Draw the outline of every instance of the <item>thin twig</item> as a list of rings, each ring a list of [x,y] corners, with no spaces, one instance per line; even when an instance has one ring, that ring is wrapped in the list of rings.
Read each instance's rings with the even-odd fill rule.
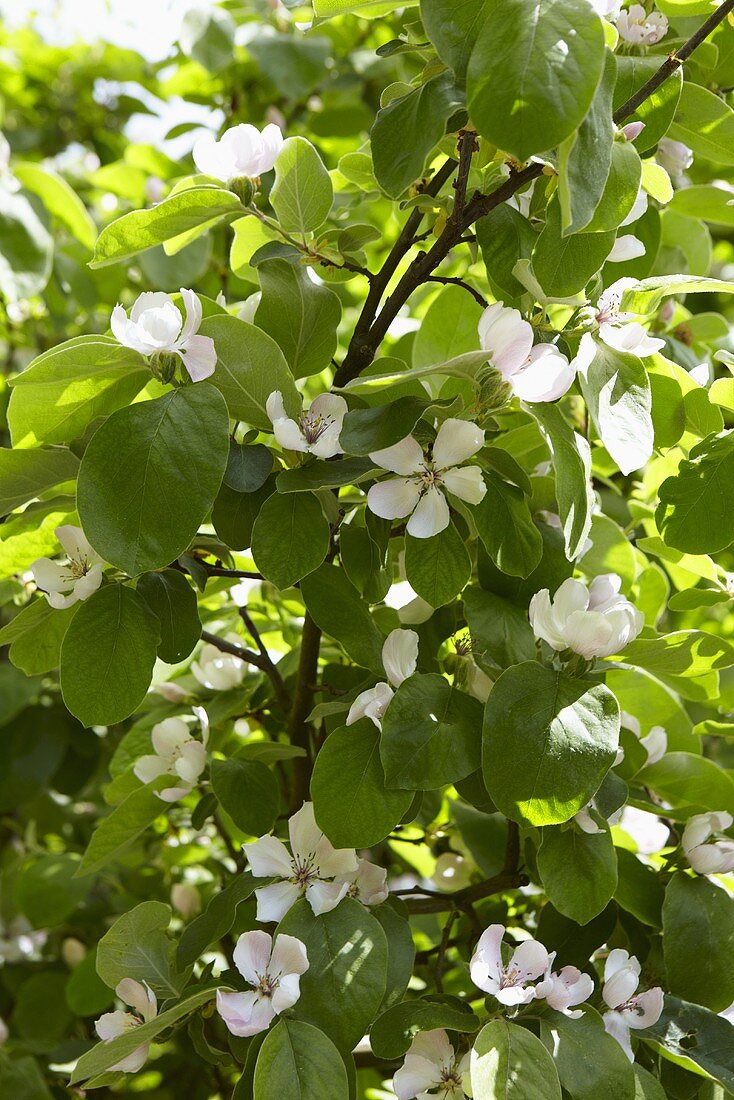
[[[206,630],[202,630],[201,636],[203,640],[217,648],[221,651],[237,657],[265,673],[272,682],[278,702],[287,713],[290,708],[291,701],[279,672],[267,653],[257,653],[230,642]]]
[[[244,607],[239,607],[239,613],[245,626],[253,639],[266,666],[266,671],[274,687],[278,701],[284,711],[288,713],[292,705],[291,699],[278,668],[272,660],[258,630]]]
[[[462,279],[457,277],[448,277],[429,275],[426,281],[439,283],[445,285],[456,285],[462,288],[472,295],[481,307],[487,307],[487,302],[483,295],[468,283]]]

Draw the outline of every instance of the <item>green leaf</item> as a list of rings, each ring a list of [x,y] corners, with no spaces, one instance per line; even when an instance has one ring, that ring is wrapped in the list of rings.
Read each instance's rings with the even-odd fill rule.
[[[62,642],[70,623],[78,609],[78,604],[64,610],[52,608],[45,599],[40,598],[25,606],[0,632],[0,645],[10,643],[9,656],[13,664],[29,676],[45,673],[58,667]]]
[[[161,1033],[197,1009],[215,998],[216,987],[206,987],[197,989],[183,998],[180,1002],[148,1022],[128,1030],[120,1036],[108,1042],[99,1043],[79,1058],[73,1071],[71,1083],[79,1083],[98,1076],[132,1053],[140,1046],[153,1040]],[[220,987],[226,991],[228,987]]]
[[[318,823],[335,848],[366,848],[381,843],[410,808],[413,792],[387,789],[379,751],[380,735],[370,718],[363,718],[353,725],[341,727],[330,734],[317,756],[311,781],[311,794]]]
[[[454,998],[444,1000],[438,999],[408,999],[386,1010],[375,1022],[370,1033],[371,1048],[377,1057],[389,1061],[396,1060],[406,1053],[416,1035],[421,1032],[439,1028],[471,1035],[480,1029],[480,1021],[467,1003]]]
[[[476,351],[478,339],[478,322],[483,311],[481,306],[463,287],[450,285],[443,288],[431,303],[415,336],[412,352],[412,361],[414,368],[443,363],[461,353]],[[510,209],[505,207],[497,209]]]
[[[479,33],[499,0],[421,0],[421,17],[427,34],[442,60],[451,67],[459,78],[464,77],[471,52]]]
[[[698,84],[684,81],[680,99],[674,120],[668,132],[668,136],[689,146],[695,154],[717,164],[734,166],[734,112],[724,99]]]
[[[633,853],[624,848],[616,848],[618,880],[614,896],[620,907],[633,915],[639,920],[655,928],[661,928],[661,915],[664,893],[659,875]]]
[[[53,240],[34,205],[21,192],[10,192],[2,185],[0,193],[0,292],[11,302],[37,295],[44,289],[51,273],[53,249]]]
[[[377,468],[367,457],[341,458],[335,460],[311,460],[302,466],[280,472],[277,477],[277,490],[280,494],[309,492],[324,488],[337,488],[347,485],[355,485],[374,475]]]
[[[157,795],[149,784],[133,790],[108,816],[101,819],[84,854],[78,873],[80,876],[92,874],[113,860],[134,840],[144,832],[153,821],[165,811],[166,805]]]
[[[710,436],[691,448],[688,458],[682,460],[677,474],[665,479],[659,489],[660,504],[656,513],[656,522],[666,544],[684,552],[694,554],[713,553],[725,549],[734,539],[734,431],[729,430]]]
[[[541,1025],[541,1038],[552,1055],[561,1084],[572,1100],[596,1100],[605,1093],[616,1100],[636,1100],[634,1070],[618,1042],[606,1032],[600,1015],[588,1005],[583,1005],[581,1017],[572,1019],[562,1013],[554,1011],[544,1014]]]
[[[591,456],[588,442],[571,428],[556,404],[547,403],[532,405],[532,414],[540,426],[550,451],[555,475],[558,508],[563,528],[567,559],[574,560],[586,542],[591,526],[595,497],[591,484]]]
[[[471,1055],[471,1079],[473,1100],[496,1100],[499,1096],[504,1100],[561,1100],[561,1090],[555,1065],[550,1055],[539,1039],[526,1029],[503,1019],[494,1019],[484,1026],[475,1040]]]
[[[8,416],[14,447],[32,447],[39,443],[66,443],[79,438],[96,418],[106,415],[127,404],[151,378],[150,370],[140,354],[104,336],[80,336],[53,347],[36,358],[23,373],[13,379]]]
[[[390,101],[387,106],[378,111],[370,135],[374,172],[379,185],[390,197],[398,197],[413,183],[423,175],[427,157],[444,134],[447,122],[464,104],[451,72],[445,71],[433,77],[404,96]]]
[[[491,142],[523,162],[533,155],[554,147],[576,130],[588,112],[603,71],[605,60],[604,31],[598,17],[584,0],[504,0],[491,10],[492,17],[484,21],[469,60],[467,79],[467,92],[470,115],[479,132]]]
[[[12,1060],[4,1058],[0,1061],[0,1093],[15,1100],[52,1100],[52,1095],[47,1086],[37,1061],[32,1056],[22,1056]]]
[[[605,190],[611,166],[614,142],[614,127],[612,121],[612,103],[617,65],[614,55],[610,51],[607,55],[603,74],[593,98],[590,109],[579,128],[561,143],[558,152],[558,189],[562,220],[563,234],[578,232],[588,226]]]
[[[177,192],[155,206],[142,210],[135,210],[116,219],[103,229],[97,240],[91,268],[96,268],[119,262],[164,242],[176,242],[176,238],[183,237],[183,244],[187,244],[228,216],[241,216],[243,212],[242,204],[236,195],[219,187],[197,186]]]
[[[355,14],[368,18],[376,18],[380,16],[393,13],[394,5],[393,0],[314,0],[314,11],[319,19],[327,19],[346,14]],[[407,0],[406,7],[414,6],[417,0]]]
[[[29,450],[15,450],[0,448],[0,515],[4,515],[35,498],[48,489],[76,477],[80,462],[72,452],[61,447]]]
[[[241,493],[222,484],[212,509],[212,522],[218,537],[233,550],[243,550],[250,547],[253,527],[263,503],[275,492],[275,476],[269,478],[259,490],[251,493]]]
[[[661,1018],[644,1031],[645,1040],[652,1043],[666,1059],[698,1075],[716,1080],[729,1092],[734,1091],[734,1052],[731,1041],[731,1022],[698,1005],[689,1003],[667,993]]]
[[[432,790],[464,778],[480,766],[480,739],[481,705],[477,700],[453,687],[442,676],[434,674],[414,674],[399,686],[384,715],[380,752],[388,786],[411,790]]]
[[[271,393],[277,390],[281,392],[287,414],[297,419],[301,413],[301,400],[282,352],[275,341],[259,328],[229,315],[217,315],[206,318],[200,327],[200,333],[213,339],[217,352],[217,368],[209,381],[223,394],[231,416],[263,431],[272,432],[272,424],[266,410],[266,402]]]
[[[232,61],[234,52],[235,24],[226,12],[217,8],[194,8],[186,10],[181,26],[179,41],[183,53],[196,61],[211,73],[216,73]]]
[[[538,867],[547,896],[558,911],[581,925],[586,924],[604,910],[614,893],[617,883],[617,867],[615,851],[608,830],[598,834],[587,834],[577,827],[568,828],[550,827],[543,830],[542,843],[537,855]]]
[[[236,876],[225,888],[214,894],[206,909],[189,924],[182,932],[177,951],[177,965],[180,970],[185,970],[190,966],[209,948],[229,933],[233,926],[240,906],[251,897],[255,889],[264,886],[262,879],[255,880],[247,871]]]
[[[502,203],[476,223],[476,234],[489,280],[507,297],[517,299],[526,291],[513,273],[515,266],[519,260],[529,260],[538,235],[528,220],[512,207]]]
[[[82,603],[67,630],[61,648],[60,675],[64,704],[85,726],[110,725],[127,718],[141,702],[150,685],[159,639],[159,623],[142,598],[130,588],[120,584],[104,586]]]
[[[528,662],[506,670],[493,687],[485,709],[483,741],[483,768],[485,784],[497,807],[510,819],[536,825],[560,824],[568,820],[587,804],[598,789],[616,754],[620,723],[618,702],[604,685],[573,678],[533,662]]]
[[[74,877],[80,857],[74,853],[52,853],[31,857],[19,870],[15,890],[15,900],[20,910],[35,928],[44,928],[63,924],[85,898],[91,885]]]
[[[325,564],[302,580],[301,592],[309,613],[319,627],[341,644],[352,659],[383,678],[382,651],[383,639],[365,603],[342,569],[332,564]]]
[[[270,193],[270,200],[281,227],[290,233],[306,233],[315,231],[326,221],[333,201],[333,189],[330,176],[314,146],[303,137],[291,137],[285,141],[275,164],[275,182]]]
[[[625,663],[635,664],[657,675],[670,675],[695,678],[713,670],[728,668],[734,666],[734,645],[725,639],[705,631],[683,630],[653,637],[639,637],[623,650]]]
[[[166,934],[172,915],[171,906],[157,901],[145,901],[119,916],[112,926],[98,942],[96,964],[98,976],[113,990],[123,978],[132,978],[140,982],[146,981],[159,997],[177,997],[181,990],[173,974],[172,960],[175,944]]]
[[[262,762],[232,758],[225,760],[213,760],[210,768],[212,789],[220,804],[238,828],[251,836],[260,837],[271,830],[280,811],[280,795],[277,781],[272,771]]]
[[[654,434],[651,412],[652,399],[648,375],[640,359],[634,355],[620,352],[599,341],[594,341],[594,357],[580,373],[579,379],[582,392],[603,444],[624,475],[644,467],[652,455]]]
[[[7,664],[2,664],[0,675],[0,724],[4,726],[0,740],[0,810],[6,813],[14,810],[47,788],[66,751],[69,733],[78,732],[78,727],[61,707],[27,706],[38,690],[36,682],[30,681]]]
[[[730,964],[734,947],[734,900],[723,890],[704,877],[694,877],[679,871],[667,885],[663,910],[663,946],[668,988],[676,995],[705,1006],[716,1012],[726,1009],[734,999],[734,973]]]
[[[262,297],[256,313],[256,324],[276,341],[281,349],[295,378],[300,378],[319,373],[330,364],[337,347],[337,330],[341,317],[341,304],[336,294],[327,287],[315,285],[309,277],[306,268],[275,258],[260,263],[258,268]]]
[[[159,658],[169,664],[175,664],[185,659],[193,650],[201,635],[201,628],[195,591],[183,574],[175,570],[169,569],[156,573],[145,574],[138,581],[136,590],[159,621],[161,638],[158,650]]]
[[[312,1024],[324,1031],[342,1052],[350,1052],[370,1026],[379,1008],[386,988],[388,950],[385,934],[377,920],[357,901],[345,897],[334,910],[316,917],[305,899],[298,901],[279,924],[277,931],[295,936],[305,944],[310,965],[300,982],[301,995],[293,1010],[294,1017]]]
[[[472,586],[464,590],[463,596],[464,610],[471,635],[475,654],[485,662],[492,662],[502,669],[510,665],[535,659],[535,639],[525,610],[517,607],[505,599],[476,586]]]
[[[407,579],[416,593],[435,609],[452,601],[462,590],[471,577],[471,557],[454,523],[450,522],[444,531],[428,539],[418,539],[406,534],[405,545],[405,570]]]
[[[92,252],[97,234],[96,225],[81,200],[73,189],[62,177],[48,168],[32,162],[21,162],[13,165],[13,174],[27,190],[37,195],[49,213],[60,221],[85,248]]]
[[[690,753],[676,751],[667,753],[661,760],[644,768],[637,778],[640,783],[650,787],[674,805],[690,807],[694,814],[703,810],[724,811],[734,814],[734,782],[727,772],[707,758]]]
[[[340,443],[345,452],[350,455],[367,456],[372,452],[390,447],[410,435],[423,414],[430,408],[450,403],[411,396],[405,396],[387,404],[352,410],[346,413],[340,433]]]
[[[576,294],[582,290],[593,276],[602,266],[614,245],[615,232],[576,233],[569,236],[563,236],[560,201],[553,199],[548,206],[546,223],[534,247],[531,261],[533,274],[548,298],[565,298]]]
[[[646,98],[634,113],[625,118],[625,123],[637,120],[645,123],[645,128],[632,143],[641,154],[657,145],[661,137],[666,134],[672,121],[680,97],[682,84],[682,66]],[[631,98],[658,70],[660,63],[658,57],[651,53],[646,55],[626,55],[616,53],[617,77],[612,107],[615,111]]]
[[[631,142],[612,142],[612,157],[610,170],[602,196],[590,222],[586,225],[586,231],[595,233],[617,230],[631,211],[639,191],[642,171],[642,165],[639,156]]]
[[[311,1097],[328,1096],[330,1100],[348,1100],[349,1090],[344,1062],[337,1048],[326,1035],[316,1027],[302,1021],[283,1018],[268,1033],[258,1055],[255,1071],[253,1100],[282,1100],[286,1096],[306,1100]]]
[[[227,464],[229,419],[223,398],[212,385],[202,382],[175,389],[152,401],[135,404],[112,414],[94,435],[85,452],[79,473],[77,502],[81,523],[90,542],[104,559],[130,575],[165,567],[187,549],[214,502]]]
[[[241,493],[254,493],[264,485],[273,467],[273,456],[266,446],[261,444],[249,445],[239,444],[231,439],[228,461],[222,484]]]
[[[372,908],[372,913],[381,925],[386,936],[388,947],[388,965],[386,990],[381,1006],[381,1011],[401,1001],[412,978],[416,952],[407,908],[401,899],[391,895],[384,903]]]
[[[324,560],[328,551],[330,538],[329,525],[316,498],[311,493],[293,493],[286,495],[275,493],[264,502],[252,530],[252,554],[259,571],[280,589],[287,588],[318,568]]]
[[[489,555],[501,571],[512,576],[528,577],[539,564],[543,550],[542,537],[532,518],[525,496],[522,491],[491,472],[484,471],[484,479],[487,491],[482,501],[472,512],[479,535]]]

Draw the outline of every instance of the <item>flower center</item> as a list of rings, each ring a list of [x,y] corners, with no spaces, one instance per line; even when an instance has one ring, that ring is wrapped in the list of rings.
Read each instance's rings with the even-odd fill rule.
[[[450,1067],[444,1067],[441,1072],[440,1083],[446,1096],[455,1092],[461,1089],[462,1079],[455,1066],[451,1065]]]
[[[267,972],[263,975],[257,974],[258,981],[255,987],[256,992],[265,998],[271,998],[280,983],[278,977],[271,977]]]
[[[292,862],[293,871],[293,875],[291,880],[303,890],[313,881],[318,878],[318,869],[310,859],[300,860],[294,858]]]
[[[301,416],[299,420],[299,426],[304,438],[309,445],[315,444],[331,426],[334,423],[333,418],[309,412]]]
[[[500,983],[500,988],[502,989],[514,986],[522,981],[523,976],[521,971],[513,967],[511,967],[502,971],[502,975]]]

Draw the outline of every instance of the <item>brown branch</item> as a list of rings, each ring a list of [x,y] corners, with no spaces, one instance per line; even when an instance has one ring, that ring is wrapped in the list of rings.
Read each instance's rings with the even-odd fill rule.
[[[449,911],[456,909],[466,911],[476,902],[496,894],[516,889],[529,883],[528,876],[519,873],[507,874],[503,872],[497,876],[451,894],[441,895],[430,892],[428,896],[412,896],[403,894],[410,914],[422,914]],[[415,895],[423,895],[427,892],[416,886],[410,894]]]
[[[477,301],[480,306],[487,307],[487,302],[483,295],[468,283],[462,279],[457,277],[446,277],[429,275],[426,281],[439,283],[445,285],[456,285],[466,290]]]
[[[286,712],[290,709],[291,701],[279,672],[267,653],[257,653],[226,640],[203,629],[201,635],[204,641],[216,647],[221,651],[237,657],[265,673],[273,684],[277,700]]]
[[[321,635],[321,631],[307,611],[304,620],[298,671],[288,730],[290,742],[304,749],[307,756],[295,758],[294,764],[296,784],[293,792],[292,807],[295,811],[307,799],[312,768],[312,751],[307,720],[314,703],[314,685],[317,679]]]
[[[292,702],[281,675],[277,667],[271,659],[259,633],[247,611],[244,607],[240,607],[239,612],[244,624],[254,641],[265,665],[265,670],[273,685],[278,702],[286,714],[291,710]]]

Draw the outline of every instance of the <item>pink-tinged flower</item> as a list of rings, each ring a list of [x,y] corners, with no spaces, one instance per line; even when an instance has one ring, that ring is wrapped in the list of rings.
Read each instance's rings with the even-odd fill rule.
[[[635,284],[633,279],[625,278],[617,281],[604,291],[598,301],[594,318],[599,326],[599,337],[608,346],[621,352],[627,352],[642,358],[660,351],[666,344],[663,340],[650,337],[642,325],[634,320],[635,314],[620,310],[621,301],[626,290]]]
[[[603,1016],[605,1029],[620,1043],[630,1061],[634,1060],[630,1037],[630,1029],[638,1030],[646,1028],[656,1023],[662,1013],[663,1003],[663,991],[659,986],[637,994],[641,967],[639,961],[623,949],[615,949],[610,952],[605,964],[602,998],[609,1009]]]
[[[507,964],[503,964],[501,947],[505,929],[501,924],[493,924],[482,933],[470,963],[470,972],[472,980],[477,987],[493,996],[501,1003],[507,1005],[528,1004],[535,996],[535,986],[531,984],[548,969],[549,957],[546,947],[534,939],[525,940],[516,948]]]
[[[574,966],[568,965],[563,967],[555,974],[552,969],[556,953],[552,952],[549,956],[545,976],[535,987],[535,998],[546,1000],[550,1007],[575,1019],[582,1015],[581,1010],[573,1011],[574,1007],[588,1000],[593,992],[594,984],[591,977]]]
[[[265,835],[254,842],[244,844],[244,850],[251,874],[255,877],[272,877],[278,881],[255,891],[257,902],[257,920],[265,922],[278,922],[301,896],[307,897],[315,916],[333,910],[348,892],[349,884],[343,877],[358,872],[358,861],[354,849],[334,849],[315,821],[312,802],[307,802],[289,820],[290,851],[282,841],[270,835]]]
[[[734,841],[727,838],[715,839],[716,834],[721,834],[732,826],[732,815],[725,811],[720,811],[695,815],[688,820],[682,836],[681,845],[693,870],[703,875],[728,873],[734,871]]]
[[[658,163],[672,176],[676,177],[681,175],[692,166],[694,158],[692,150],[685,144],[663,136],[659,142],[655,156]]]
[[[530,620],[535,636],[547,642],[556,652],[570,649],[588,660],[598,657],[607,657],[619,652],[641,632],[645,617],[620,593],[621,579],[615,574],[605,574],[595,578],[588,587],[580,581],[570,578],[563,582],[551,601],[549,589],[542,589],[531,598],[529,610]]]
[[[135,1012],[127,1012],[119,1010],[104,1014],[95,1022],[95,1028],[100,1039],[104,1042],[108,1042],[148,1022],[157,1016],[157,998],[147,983],[128,978],[120,981],[116,988],[115,993],[120,1000],[133,1008]],[[109,1068],[110,1072],[117,1071],[133,1073],[140,1069],[147,1059],[151,1044],[147,1042]]]
[[[416,538],[430,538],[446,529],[450,521],[449,507],[445,496],[447,492],[472,505],[479,504],[487,493],[480,466],[463,466],[459,465],[478,452],[484,444],[484,431],[471,422],[450,418],[440,426],[432,447],[427,455],[413,436],[409,436],[393,446],[370,454],[371,459],[376,465],[402,476],[371,485],[366,502],[373,513],[385,519],[409,518],[406,532]]]
[[[185,322],[169,295],[162,292],[145,292],[139,295],[128,316],[123,306],[118,303],[113,310],[110,323],[113,334],[121,344],[146,356],[162,353],[179,355],[193,382],[201,381],[214,373],[217,360],[215,345],[210,337],[197,335],[202,319],[202,306],[198,297],[192,290],[181,288],[180,292],[186,311]]]
[[[624,125],[620,128],[620,132],[624,137],[626,141],[632,142],[644,131],[646,123],[639,121],[634,121]]]
[[[534,333],[531,325],[523,319],[519,311],[497,302],[487,307],[480,319],[478,328],[481,347],[490,353],[490,361],[520,399],[530,402],[542,402],[555,401],[568,391],[576,376],[576,367],[553,344],[543,343],[533,346]]]
[[[433,1096],[438,1100],[460,1100],[471,1095],[469,1078],[470,1070],[470,1054],[459,1058],[451,1044],[445,1029],[437,1029],[419,1033],[415,1036],[405,1057],[403,1065],[394,1075],[392,1084],[397,1100],[429,1100]]]
[[[338,877],[337,881],[347,885],[347,896],[359,901],[367,907],[376,906],[387,900],[389,893],[387,885],[387,870],[365,859],[359,859],[357,870]]]
[[[394,694],[393,687],[397,687],[415,672],[417,665],[419,639],[415,631],[396,628],[388,636],[382,648],[382,660],[389,683],[381,682],[359,694],[351,705],[346,721],[346,725],[352,725],[363,717],[369,717],[377,728],[381,729],[382,721],[385,711]]]
[[[246,671],[245,661],[235,655],[221,651],[218,647],[212,644],[205,644],[199,652],[198,659],[191,664],[191,671],[198,682],[204,687],[210,690],[221,691],[230,690],[242,684]],[[226,640],[235,645],[240,645],[242,639],[236,634],[231,632],[226,635]]]
[[[142,756],[136,762],[133,769],[135,775],[145,785],[163,775],[168,775],[181,779],[181,784],[155,792],[159,798],[167,802],[173,802],[187,796],[196,784],[206,765],[206,748],[209,730],[207,714],[202,708],[196,707],[195,713],[201,724],[201,741],[193,736],[190,725],[180,717],[170,717],[155,725],[150,733],[155,753]]]
[[[285,409],[281,391],[273,391],[266,401],[266,411],[273,425],[273,434],[282,447],[287,450],[310,453],[323,460],[343,453],[340,443],[340,434],[344,417],[348,408],[346,402],[341,396],[325,393],[315,398],[308,409],[297,420],[289,417]]]
[[[668,30],[668,20],[663,14],[656,12],[648,13],[641,4],[633,4],[625,11],[621,11],[617,18],[616,23],[621,39],[626,42],[633,45],[653,45],[660,41],[666,34]]]
[[[216,140],[212,134],[207,134],[198,139],[193,148],[193,158],[199,172],[224,182],[245,177],[256,178],[272,169],[285,141],[279,126],[270,123],[260,132],[252,124],[239,124],[226,130],[220,139]]]
[[[247,932],[239,936],[233,955],[235,965],[240,974],[254,990],[241,993],[228,993],[217,990],[217,1010],[231,1033],[239,1037],[249,1037],[268,1029],[275,1016],[292,1007],[300,998],[300,976],[310,968],[305,944],[299,939],[286,934],[277,934],[274,940],[267,932],[256,930]]]
[[[56,609],[64,609],[90,597],[101,586],[103,566],[102,560],[90,545],[81,528],[70,525],[61,525],[55,529],[56,537],[67,554],[67,562],[63,563],[44,557],[37,560],[29,567],[37,587],[43,591],[50,606]]]

